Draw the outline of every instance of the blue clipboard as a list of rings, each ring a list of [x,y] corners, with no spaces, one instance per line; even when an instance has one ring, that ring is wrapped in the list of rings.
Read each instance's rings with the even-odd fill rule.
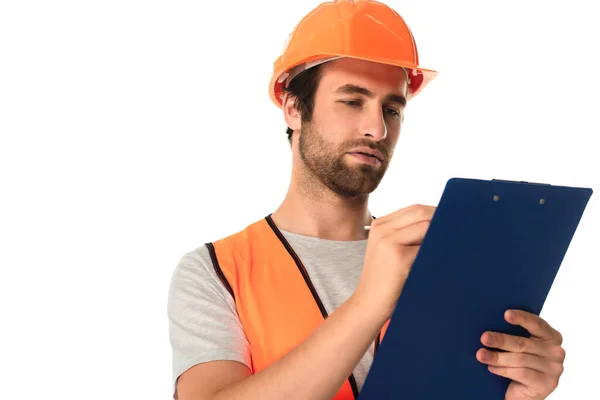
[[[592,193],[592,189],[498,180],[484,180],[453,178],[448,181],[423,242],[359,396],[359,400],[401,399],[418,400],[458,399],[463,400],[503,400],[510,380],[493,374],[474,356],[481,346],[480,337],[487,330],[528,337],[527,331],[504,321],[504,311],[510,308],[522,309],[539,315]]]

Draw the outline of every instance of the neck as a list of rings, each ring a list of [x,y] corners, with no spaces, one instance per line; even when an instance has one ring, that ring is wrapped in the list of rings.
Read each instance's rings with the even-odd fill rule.
[[[372,218],[368,209],[368,195],[360,196],[356,198],[345,198],[333,192],[310,174],[306,172],[302,174],[292,174],[301,176],[291,181],[287,194],[278,209],[273,213],[272,217],[277,226],[284,230],[298,234],[330,240],[348,241],[353,240],[365,240],[367,236],[364,226],[370,224]]]

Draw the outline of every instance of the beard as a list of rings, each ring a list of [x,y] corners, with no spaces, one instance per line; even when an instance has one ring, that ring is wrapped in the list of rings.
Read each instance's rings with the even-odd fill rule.
[[[367,139],[361,139],[337,145],[327,141],[324,136],[313,123],[303,122],[299,137],[299,155],[307,168],[319,181],[336,194],[349,198],[353,198],[369,194],[377,188],[386,172],[391,158],[391,152],[383,142],[377,142]],[[345,159],[347,152],[358,147],[367,147],[381,152],[384,156],[382,162],[377,165],[362,164],[352,165]]]

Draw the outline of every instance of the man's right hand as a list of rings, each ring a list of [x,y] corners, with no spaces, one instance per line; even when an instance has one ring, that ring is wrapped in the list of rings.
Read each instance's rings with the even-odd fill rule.
[[[391,316],[405,283],[436,208],[431,206],[413,205],[372,221],[370,230],[362,275],[358,288],[354,295],[364,302],[370,305],[373,312],[380,315],[382,321],[387,321]]]
[[[391,315],[434,212],[434,207],[412,206],[375,220],[370,230],[362,276],[356,292],[332,313],[323,322],[306,340],[267,368],[254,374],[243,365],[233,361],[206,362],[195,366],[182,374],[178,387],[180,400],[230,400],[256,398],[263,400],[298,399],[325,400],[333,398],[365,353],[373,344],[383,325]],[[321,366],[319,372],[315,374],[315,366]]]

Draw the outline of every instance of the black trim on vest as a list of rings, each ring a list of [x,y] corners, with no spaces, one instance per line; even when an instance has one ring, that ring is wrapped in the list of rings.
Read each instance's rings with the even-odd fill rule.
[[[375,341],[374,348],[374,355],[376,354],[379,348],[381,341],[381,331],[380,331]],[[375,220],[376,218],[376,217],[372,215],[372,219]]]
[[[222,271],[217,258],[215,250],[213,244],[209,242],[205,244],[209,251],[210,256],[216,273],[228,292],[229,292],[235,303],[235,296],[231,287],[225,276]]]
[[[269,214],[265,219],[273,231],[290,255],[296,264],[310,291],[322,314],[323,318],[327,319],[328,314],[314,286],[306,269],[300,259],[287,240],[278,228],[272,219],[271,214]],[[355,377],[352,373],[351,373],[348,379],[354,395],[354,399],[358,398],[359,392]]]
[[[296,264],[299,270],[314,298],[322,314],[323,318],[327,318],[328,314],[312,282],[310,278],[306,269],[296,253],[281,232],[277,227],[269,214],[265,219],[278,238],[285,248]]]
[[[355,375],[351,374],[348,379],[354,395],[354,398],[357,399],[359,395],[359,392],[355,377],[353,376]]]

